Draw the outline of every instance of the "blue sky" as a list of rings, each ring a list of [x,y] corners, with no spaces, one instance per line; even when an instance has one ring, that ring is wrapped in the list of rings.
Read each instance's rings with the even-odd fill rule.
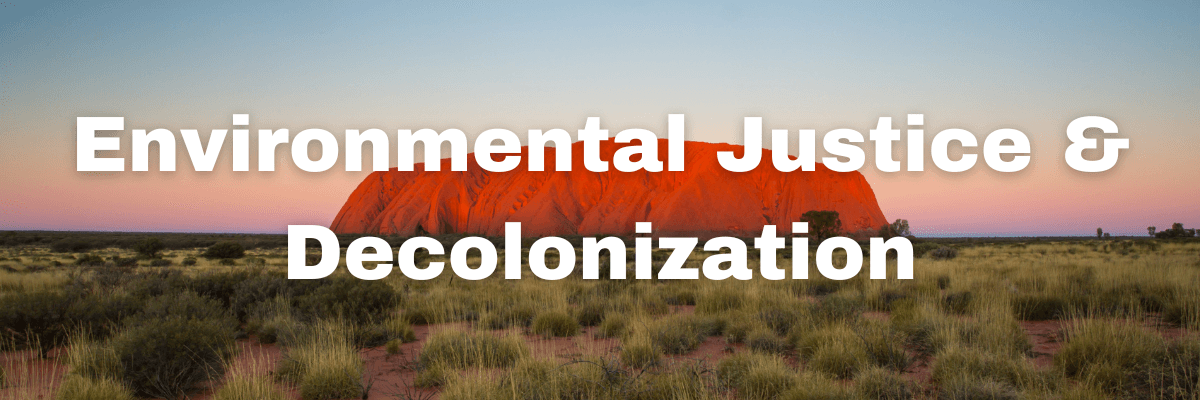
[[[1019,128],[1033,139],[1033,162],[1028,170],[1009,175],[977,171],[953,175],[940,172],[886,174],[864,168],[887,218],[909,218],[919,234],[1086,234],[1101,225],[1115,232],[1143,233],[1145,225],[1200,224],[1195,204],[1200,178],[1196,164],[1200,101],[1200,6],[1195,2],[1107,2],[749,3],[644,2],[608,4],[512,3],[215,2],[173,4],[10,1],[0,7],[0,135],[0,182],[21,194],[0,205],[0,229],[110,229],[123,230],[282,231],[288,223],[327,223],[363,175],[350,173],[238,175],[228,172],[93,176],[74,172],[74,116],[122,116],[137,127],[207,128],[224,126],[232,113],[251,113],[254,126],[343,129],[459,128],[471,133],[494,127],[523,130],[581,126],[585,116],[601,116],[610,130],[637,127],[661,130],[667,113],[687,113],[690,140],[740,143],[741,117],[762,116],[769,128],[870,129],[879,117],[926,113],[927,129],[965,128],[980,136],[999,128]],[[1112,172],[1081,176],[1062,163],[1066,123],[1085,114],[1111,117],[1133,142],[1126,159]],[[171,216],[219,209],[221,218],[183,219]],[[132,200],[122,192],[158,192],[165,198]],[[96,213],[132,205],[140,211],[95,217]],[[81,206],[58,200],[87,195],[92,205]]]

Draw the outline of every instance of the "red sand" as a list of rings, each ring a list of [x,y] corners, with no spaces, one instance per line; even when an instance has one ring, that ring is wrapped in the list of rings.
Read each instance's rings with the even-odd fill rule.
[[[764,225],[776,224],[778,234],[791,234],[791,222],[799,221],[802,213],[813,210],[837,210],[845,232],[874,231],[887,222],[868,183],[859,172],[835,173],[818,162],[816,171],[783,173],[773,168],[770,151],[765,149],[758,169],[743,173],[731,173],[719,165],[716,153],[722,151],[743,152],[743,146],[686,141],[685,172],[618,172],[612,167],[606,172],[590,172],[584,166],[583,141],[571,146],[573,167],[571,172],[529,172],[525,155],[520,165],[510,172],[494,173],[483,170],[470,154],[467,171],[450,172],[450,159],[442,159],[441,171],[425,173],[423,164],[416,165],[415,172],[373,172],[354,190],[330,226],[335,233],[392,234],[407,236],[422,234],[440,235],[453,233],[503,236],[505,222],[521,222],[524,237],[587,235],[633,235],[635,222],[653,222],[654,236],[667,235],[709,237],[726,235],[744,237],[757,236]],[[611,160],[617,149],[630,145],[608,141],[600,142],[601,159]],[[555,148],[547,147],[545,157],[547,169],[554,169]],[[659,160],[666,161],[668,145],[665,139],[658,140]]]

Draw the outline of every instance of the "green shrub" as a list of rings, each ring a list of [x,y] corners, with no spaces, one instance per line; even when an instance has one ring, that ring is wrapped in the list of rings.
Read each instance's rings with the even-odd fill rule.
[[[145,258],[157,258],[160,252],[165,249],[165,246],[159,238],[155,237],[150,237],[134,245],[133,250],[137,252],[141,256]]]
[[[395,355],[399,353],[401,349],[402,341],[398,339],[392,339],[387,342],[385,346],[386,353],[390,355]]]
[[[105,265],[105,260],[100,256],[96,254],[92,254],[82,254],[76,258],[75,264],[81,266],[96,267]]]
[[[202,320],[221,325],[229,331],[236,329],[236,322],[228,310],[217,300],[203,296],[191,291],[184,291],[173,294],[166,294],[154,297],[145,302],[142,310],[127,320],[126,324],[154,324],[161,320],[171,318],[179,318],[193,320]]]
[[[181,317],[170,317],[145,324],[131,326],[112,339],[111,345],[120,362],[123,376],[122,381],[140,395],[168,398],[174,398],[201,383],[222,376],[226,362],[234,353],[233,333],[227,323],[219,321],[189,319]]]
[[[74,374],[70,374],[65,377],[59,387],[55,399],[60,400],[134,400],[135,398],[130,390],[119,382],[111,379],[90,379]]]
[[[77,296],[58,290],[41,290],[37,291],[0,294],[0,331],[0,338],[22,347],[36,347],[39,351],[60,346],[66,342],[70,324],[65,313],[76,300]]]
[[[197,259],[194,257],[188,256],[190,257],[185,257],[181,262],[182,267],[183,266],[193,266],[197,264]]]
[[[376,320],[381,320],[397,306],[399,300],[394,290],[384,281],[365,281],[346,276],[324,279],[322,284],[308,292],[297,296],[298,309],[313,319],[340,318],[354,324],[364,324]]]
[[[248,314],[257,304],[280,297],[290,297],[294,294],[286,277],[264,274],[265,275],[254,276],[237,282],[230,297],[230,306],[239,320],[245,320]]]
[[[202,255],[203,257],[213,259],[234,259],[244,257],[245,253],[245,249],[240,243],[231,241],[223,241],[215,244],[209,247]]]
[[[536,334],[559,337],[568,337],[577,335],[580,331],[580,327],[576,320],[567,313],[560,311],[548,311],[540,314],[533,320],[532,327],[532,331]]]
[[[51,247],[52,251],[60,253],[77,253],[90,250],[94,247],[91,242],[81,238],[64,238],[52,244]]]

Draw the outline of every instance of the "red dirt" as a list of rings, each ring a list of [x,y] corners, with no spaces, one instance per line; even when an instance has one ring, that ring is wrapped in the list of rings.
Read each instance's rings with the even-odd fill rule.
[[[450,172],[450,159],[442,159],[440,171],[426,172],[422,163],[412,172],[395,171],[373,172],[354,190],[330,226],[335,233],[391,234],[409,236],[425,233],[435,235],[456,233],[503,236],[505,222],[521,222],[523,237],[586,235],[634,235],[634,222],[653,222],[653,235],[714,236],[757,236],[764,225],[778,224],[777,234],[791,234],[791,223],[810,210],[837,210],[845,232],[874,230],[887,222],[868,183],[859,172],[838,173],[816,163],[816,171],[782,173],[771,164],[771,151],[765,149],[758,169],[743,173],[728,172],[717,162],[717,151],[743,152],[743,146],[686,141],[685,172],[619,172],[612,167],[606,172],[590,172],[584,166],[584,141],[571,145],[572,172],[530,172],[527,163],[528,147],[522,147],[522,163],[510,172],[494,173],[482,169],[470,155],[467,171]],[[599,143],[601,159],[611,160],[618,149],[642,144],[620,144],[612,140]],[[655,144],[661,161],[666,161],[668,144],[664,138]],[[554,170],[555,148],[544,149],[548,169]]]

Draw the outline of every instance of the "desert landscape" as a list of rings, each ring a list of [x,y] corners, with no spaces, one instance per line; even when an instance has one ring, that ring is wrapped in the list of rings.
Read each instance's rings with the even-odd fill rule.
[[[914,240],[918,256],[913,280],[829,279],[724,281],[586,280],[578,273],[559,281],[489,279],[469,282],[446,274],[430,281],[411,281],[396,273],[380,281],[360,281],[341,269],[329,280],[287,281],[284,235],[132,234],[7,232],[0,234],[0,322],[3,345],[1,399],[118,399],[153,398],[238,399],[909,399],[1092,399],[1113,398],[1196,399],[1200,368],[1200,243],[1192,239],[1077,238]],[[446,261],[443,256],[425,256],[421,262]],[[693,263],[709,255],[697,250]]]

